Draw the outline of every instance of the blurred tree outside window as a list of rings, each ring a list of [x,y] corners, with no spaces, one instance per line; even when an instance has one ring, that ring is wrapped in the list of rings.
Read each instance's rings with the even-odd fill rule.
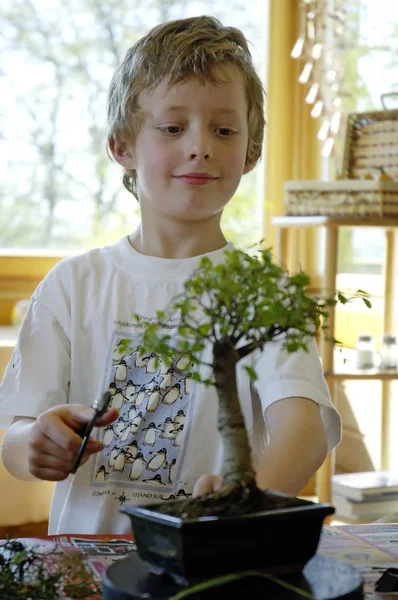
[[[62,251],[86,249],[112,242],[133,230],[139,221],[138,202],[122,186],[122,168],[111,162],[106,153],[106,95],[111,76],[129,47],[152,27],[167,20],[205,14],[219,18],[224,25],[239,27],[250,41],[252,54],[259,74],[265,78],[265,58],[267,3],[260,0],[203,0],[199,2],[183,0],[2,0],[0,8],[0,23],[2,34],[0,42],[0,173],[2,184],[0,191],[0,249],[44,249]],[[244,177],[235,197],[226,210],[223,220],[226,236],[243,248],[262,238],[262,199],[258,191],[264,169],[259,165],[256,170]]]

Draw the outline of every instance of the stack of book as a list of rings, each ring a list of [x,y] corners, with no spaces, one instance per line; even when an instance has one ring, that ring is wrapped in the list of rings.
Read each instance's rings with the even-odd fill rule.
[[[336,510],[336,517],[340,516],[355,521],[373,521],[392,513],[398,511],[398,473],[394,474],[386,471],[381,472],[365,472],[334,475],[332,478],[332,504]]]

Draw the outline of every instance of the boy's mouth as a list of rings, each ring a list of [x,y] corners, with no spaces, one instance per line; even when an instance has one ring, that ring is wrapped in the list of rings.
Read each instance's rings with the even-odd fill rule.
[[[207,173],[201,173],[191,172],[193,173],[188,173],[175,176],[174,177],[181,181],[190,185],[207,185],[219,178]]]

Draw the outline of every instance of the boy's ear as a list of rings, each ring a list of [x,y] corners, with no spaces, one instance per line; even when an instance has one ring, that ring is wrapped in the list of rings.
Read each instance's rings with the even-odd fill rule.
[[[109,141],[109,147],[116,161],[121,165],[127,169],[131,170],[135,168],[134,161],[134,155],[131,142],[130,143],[125,139],[120,136],[112,136]]]

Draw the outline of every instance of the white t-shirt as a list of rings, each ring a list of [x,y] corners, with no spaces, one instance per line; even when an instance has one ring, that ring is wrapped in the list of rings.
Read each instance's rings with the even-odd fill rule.
[[[130,521],[118,509],[125,504],[142,504],[190,494],[197,479],[204,473],[220,473],[222,453],[216,418],[217,400],[215,390],[196,383],[183,368],[189,358],[185,355],[176,355],[172,367],[155,364],[154,357],[140,353],[141,326],[134,316],[139,314],[143,321],[155,320],[157,310],[164,310],[174,296],[182,291],[184,283],[202,256],[185,259],[168,259],[146,256],[134,251],[126,237],[116,244],[64,260],[57,264],[37,288],[20,332],[19,339],[0,388],[0,412],[4,424],[14,416],[36,417],[49,408],[66,403],[80,403],[90,406],[107,388],[113,393],[112,404],[121,410],[118,422],[106,428],[94,430],[96,437],[105,443],[105,449],[81,466],[75,475],[56,483],[50,515],[49,533],[121,534],[130,532]],[[314,342],[307,353],[286,354],[277,341],[243,358],[237,365],[238,392],[255,459],[262,454],[267,441],[264,413],[269,404],[286,397],[307,397],[318,403],[327,434],[329,451],[339,443],[341,432],[340,417],[332,405]],[[228,244],[225,248],[207,254],[214,264],[224,261],[224,249],[232,250],[234,245]],[[259,378],[252,387],[243,365],[255,366]],[[168,332],[175,332],[176,322],[172,319],[164,325]],[[207,348],[203,361],[210,362],[212,348]]]

